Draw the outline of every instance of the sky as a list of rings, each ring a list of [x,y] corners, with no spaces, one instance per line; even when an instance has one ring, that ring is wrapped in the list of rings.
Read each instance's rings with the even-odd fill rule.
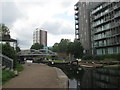
[[[73,41],[75,37],[75,33],[74,14],[74,5],[79,1],[77,0],[3,0],[1,1],[0,2],[0,12],[2,12],[2,14],[0,14],[0,23],[4,23],[10,29],[10,33],[11,37],[18,40],[19,45],[21,49],[29,49],[33,43],[33,31],[37,28],[43,29],[47,31],[48,35],[48,42],[47,40],[48,46],[52,46],[55,44],[53,43],[60,42],[60,41],[62,38],[67,39],[71,39],[71,41]]]

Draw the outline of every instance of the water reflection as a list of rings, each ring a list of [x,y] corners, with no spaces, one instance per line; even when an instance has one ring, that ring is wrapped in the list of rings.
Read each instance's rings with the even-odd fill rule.
[[[78,90],[79,90],[80,86],[80,83],[82,79],[84,71],[83,69],[75,65],[52,65],[53,67],[57,67],[61,69],[62,69],[63,72],[68,76],[69,80],[69,88],[74,88],[74,90]],[[76,88],[77,89],[75,89],[75,88]]]
[[[64,73],[68,76],[69,80],[69,88],[76,88],[73,90],[81,90],[83,88],[116,88],[120,89],[120,67],[118,68],[81,68],[75,65],[52,65],[59,68],[63,70]]]

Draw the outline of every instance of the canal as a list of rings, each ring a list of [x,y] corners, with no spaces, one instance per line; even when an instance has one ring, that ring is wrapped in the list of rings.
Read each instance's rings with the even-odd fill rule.
[[[63,72],[68,76],[69,80],[69,88],[74,88],[74,90],[82,90],[82,88],[116,88],[120,90],[120,67],[104,68],[82,68],[76,65],[70,65],[59,64],[55,65],[52,65],[52,67],[56,67],[62,69]]]

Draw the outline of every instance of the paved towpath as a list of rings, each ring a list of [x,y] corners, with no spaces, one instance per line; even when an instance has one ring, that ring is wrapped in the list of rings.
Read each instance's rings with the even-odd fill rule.
[[[2,87],[5,88],[59,88],[58,77],[55,69],[46,65],[42,64],[31,64],[30,66],[28,65],[23,66],[25,67],[25,70],[20,73],[19,76],[16,77],[12,79]]]

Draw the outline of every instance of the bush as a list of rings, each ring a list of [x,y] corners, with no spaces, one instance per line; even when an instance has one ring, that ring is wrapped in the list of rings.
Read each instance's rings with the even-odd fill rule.
[[[3,84],[12,78],[16,76],[15,75],[14,72],[7,70],[3,70],[2,73],[2,84]]]
[[[19,72],[24,70],[24,68],[21,64],[17,64],[15,68],[15,70],[17,70]]]
[[[118,54],[112,54],[100,55],[89,55],[91,54],[87,55],[85,55],[81,58],[84,60],[103,60],[110,59],[114,61],[115,60],[116,60],[120,61],[120,53]]]
[[[93,60],[93,55],[89,54],[90,55],[85,55],[81,58],[84,60]]]
[[[10,43],[4,43],[6,44],[2,44],[2,54],[5,55],[10,58],[14,60],[13,67],[15,68],[17,61],[16,50],[15,52],[14,48],[10,46]]]

